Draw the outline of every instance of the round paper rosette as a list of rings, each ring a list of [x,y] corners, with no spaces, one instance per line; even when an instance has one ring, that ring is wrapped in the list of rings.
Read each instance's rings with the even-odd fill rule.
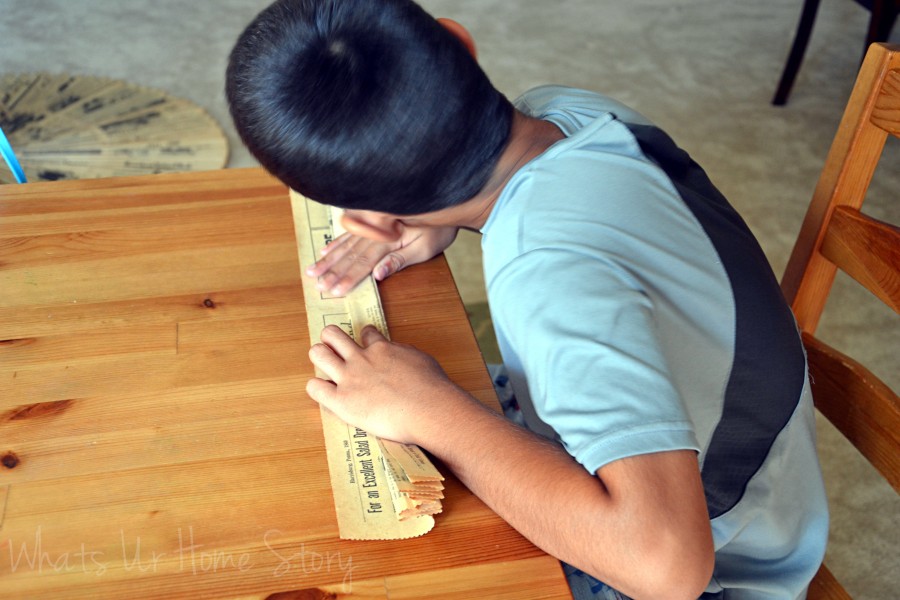
[[[63,74],[30,73],[0,76],[0,123],[29,181],[42,181],[134,175],[167,172],[212,170],[224,167],[228,157],[228,142],[218,123],[202,108],[187,100],[173,97],[163,91],[109,78]],[[8,183],[16,181],[12,173],[0,160],[0,182]]]

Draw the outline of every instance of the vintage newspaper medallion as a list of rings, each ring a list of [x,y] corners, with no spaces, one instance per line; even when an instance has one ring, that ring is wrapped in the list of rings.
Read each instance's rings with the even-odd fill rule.
[[[228,155],[228,142],[220,126],[203,108],[185,99],[175,97],[163,91],[120,80],[84,75],[38,73],[0,74],[0,124],[25,173],[7,170],[0,160],[0,184],[26,177],[31,182],[147,174],[152,173],[218,169],[225,165]]]
[[[323,407],[321,413],[334,501],[341,539],[399,539],[420,536],[434,527],[433,515],[441,511],[443,478],[419,447],[380,439],[342,421]],[[303,275],[302,279],[311,343],[318,342],[323,328],[330,324],[338,325],[355,339],[366,325],[374,325],[387,337],[388,333],[376,284],[371,275],[345,297],[335,297],[318,290],[313,279]],[[290,195],[301,269],[317,260],[319,250],[341,233],[337,210],[305,198],[292,190]]]

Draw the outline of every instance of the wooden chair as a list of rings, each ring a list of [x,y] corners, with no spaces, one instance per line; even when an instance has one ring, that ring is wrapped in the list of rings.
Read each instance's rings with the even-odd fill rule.
[[[874,43],[869,49],[825,164],[782,281],[782,289],[796,316],[808,354],[815,405],[880,472],[895,489],[900,493],[900,402],[896,393],[861,364],[818,340],[814,335],[838,266],[895,311],[900,313],[900,228],[871,218],[860,211],[870,182],[889,133],[900,138],[900,47]],[[851,598],[823,564],[810,589],[809,599]]]
[[[799,23],[792,46],[776,91],[772,101],[773,105],[784,105],[789,95],[805,53],[820,2],[820,0],[805,0],[803,6]],[[873,43],[887,41],[900,11],[900,0],[856,0],[856,2],[869,10],[871,15],[864,46],[864,51]]]

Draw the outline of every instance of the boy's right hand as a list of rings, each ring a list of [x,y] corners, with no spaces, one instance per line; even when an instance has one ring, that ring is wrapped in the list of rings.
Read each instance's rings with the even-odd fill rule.
[[[370,273],[379,281],[408,266],[426,261],[439,254],[453,242],[458,232],[457,227],[405,227],[402,236],[396,241],[385,243],[346,233],[337,238],[322,249],[322,258],[314,264],[306,268],[306,275],[318,278],[317,288],[337,296],[342,296],[349,292]]]

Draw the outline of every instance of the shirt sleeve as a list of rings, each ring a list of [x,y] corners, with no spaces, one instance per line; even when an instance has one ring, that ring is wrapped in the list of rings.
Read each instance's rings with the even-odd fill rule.
[[[684,404],[670,379],[665,359],[657,338],[651,299],[617,262],[568,250],[539,248],[528,251],[505,265],[489,284],[497,331],[515,357],[509,362],[519,365],[523,371],[517,379],[527,381],[527,390],[536,415],[555,431],[567,451],[592,473],[605,464],[624,457],[676,449],[699,449]]]

